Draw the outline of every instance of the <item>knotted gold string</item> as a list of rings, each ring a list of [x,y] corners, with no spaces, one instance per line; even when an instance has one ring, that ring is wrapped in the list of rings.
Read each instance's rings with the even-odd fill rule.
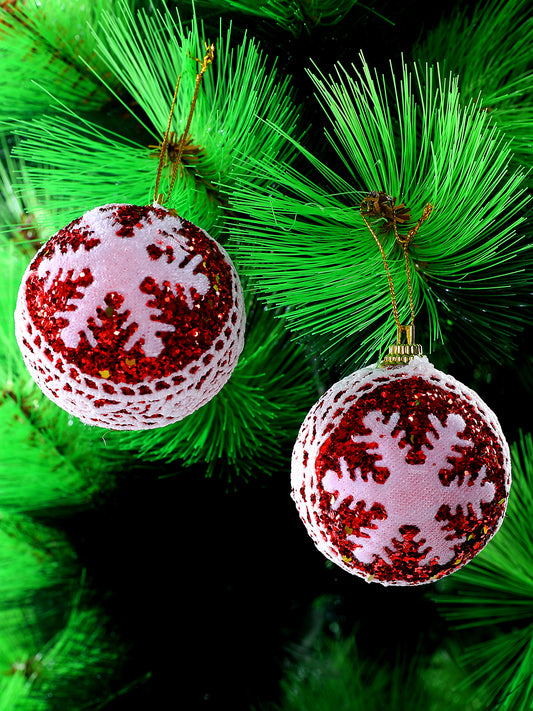
[[[165,202],[169,200],[173,189],[178,169],[187,140],[195,108],[202,79],[209,66],[214,61],[215,46],[206,42],[205,45],[206,53],[202,61],[196,57],[196,61],[200,63],[200,69],[196,76],[196,83],[185,130],[179,140],[177,156],[174,162],[168,194],[165,199],[164,194],[158,192],[161,175],[164,164],[171,124],[181,77],[179,74],[176,85],[171,106],[168,124],[160,150],[160,155],[154,194],[154,201],[161,205]]]
[[[379,216],[374,207],[369,207],[373,202],[369,197],[362,201],[360,208],[361,215],[367,227],[373,236],[380,251],[388,280],[394,317],[397,328],[397,343],[401,345],[401,337],[404,332],[410,344],[413,331],[415,316],[412,283],[408,252],[410,244],[423,223],[431,214],[433,207],[431,203],[426,204],[421,217],[416,225],[404,236],[398,234],[396,211],[394,207],[395,197],[385,196],[387,202],[391,202],[393,228],[396,241],[403,251],[405,263],[411,318],[410,323],[405,325],[400,323],[396,296],[391,273],[383,246],[364,213]],[[365,205],[368,209],[364,210]]]

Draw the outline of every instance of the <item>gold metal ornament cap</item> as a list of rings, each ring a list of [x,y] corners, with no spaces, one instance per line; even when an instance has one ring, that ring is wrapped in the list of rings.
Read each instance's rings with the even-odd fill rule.
[[[414,325],[401,325],[397,327],[397,342],[389,346],[389,351],[382,359],[380,363],[380,367],[385,367],[399,365],[408,363],[415,357],[423,355],[422,346],[415,343],[415,332]],[[405,342],[402,342],[402,335],[405,335]]]

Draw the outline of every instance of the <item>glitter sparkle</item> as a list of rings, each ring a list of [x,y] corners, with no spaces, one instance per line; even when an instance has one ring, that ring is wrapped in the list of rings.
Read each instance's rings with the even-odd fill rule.
[[[293,455],[293,496],[309,532],[322,552],[351,573],[386,584],[418,584],[438,579],[468,562],[492,538],[502,521],[510,480],[507,446],[493,415],[473,392],[431,367],[432,378],[414,372],[408,377],[403,368],[376,369],[374,377],[346,379],[326,393],[312,410],[302,428]]]
[[[136,398],[165,392],[166,402],[189,391],[188,400],[195,402],[189,388],[218,391],[235,365],[243,345],[244,318],[242,290],[232,263],[220,246],[201,229],[158,206],[108,205],[93,210],[58,232],[41,248],[25,274],[16,312],[25,314],[15,330],[30,371],[44,392],[70,411],[69,404],[82,394],[90,402],[93,417],[75,412],[83,421],[129,429],[125,396],[132,396],[135,423],[140,417],[149,426],[159,426],[177,418],[158,411],[150,397]],[[106,423],[104,410],[113,411],[112,423]],[[169,412],[173,409],[167,405],[163,409]]]

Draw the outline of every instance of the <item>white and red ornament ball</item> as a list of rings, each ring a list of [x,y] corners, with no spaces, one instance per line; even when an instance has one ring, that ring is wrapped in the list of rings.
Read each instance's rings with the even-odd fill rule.
[[[214,397],[231,377],[244,344],[245,315],[242,289],[237,273],[226,251],[202,229],[156,204],[149,206],[110,204],[94,208],[59,231],[38,251],[22,278],[15,314],[15,334],[27,367],[42,391],[55,403],[85,423],[113,429],[136,430],[163,426],[183,419]]]
[[[432,582],[458,570],[472,559],[496,533],[504,517],[511,480],[510,451],[495,415],[474,391],[433,367],[426,357],[416,357],[406,365],[362,368],[334,385],[320,399],[306,416],[294,447],[292,461],[292,496],[311,539],[326,557],[350,573],[386,585],[415,585]]]

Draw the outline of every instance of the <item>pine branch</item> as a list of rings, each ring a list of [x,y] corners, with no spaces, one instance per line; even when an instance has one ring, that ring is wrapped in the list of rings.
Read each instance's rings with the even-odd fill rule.
[[[17,124],[15,130],[20,132],[25,138],[21,146],[14,149],[14,154],[26,164],[27,181],[23,183],[19,180],[15,185],[15,191],[26,199],[28,194],[34,195],[46,217],[42,217],[39,222],[43,235],[52,234],[89,209],[111,202],[124,202],[143,205],[151,202],[157,164],[151,157],[147,147],[105,129],[90,121],[77,117],[66,106],[56,109],[56,115],[23,124]],[[189,202],[195,204],[195,196],[189,196]]]
[[[106,639],[106,626],[101,612],[82,608],[78,564],[73,550],[64,535],[54,529],[19,515],[7,514],[4,508],[0,521],[0,681],[0,709],[7,711],[28,709],[81,708],[76,702],[85,703],[91,698],[95,700],[108,693],[122,654],[121,645]]]
[[[275,23],[280,27],[296,36],[300,33],[303,27],[307,29],[319,25],[335,25],[341,22],[348,12],[357,6],[365,9],[390,22],[376,10],[354,0],[265,0],[252,0],[248,2],[244,0],[196,0],[197,7],[210,11],[223,12],[239,12],[249,14]]]
[[[144,145],[81,118],[65,102],[55,108],[59,115],[17,125],[17,131],[24,139],[16,154],[37,166],[29,168],[29,175],[39,199],[57,204],[64,224],[89,208],[112,201],[146,204],[152,200],[157,168],[158,146],[164,135],[177,76],[182,74],[173,121],[167,168],[163,173],[160,192],[168,190],[173,164],[172,146],[182,134],[187,120],[198,64],[193,58],[202,55],[205,36],[200,21],[187,26],[169,11],[150,15],[142,10],[135,18],[126,5],[120,5],[121,17],[104,13],[96,41],[97,50],[107,69],[146,115],[147,124],[135,115],[134,133],[144,135]],[[291,135],[295,135],[297,111],[292,99],[288,78],[279,78],[275,69],[267,71],[265,59],[253,40],[244,39],[236,44],[231,31],[221,28],[215,40],[215,66],[204,75],[189,134],[190,142],[184,153],[171,203],[177,212],[217,236],[219,215],[227,208],[227,192],[221,191],[218,183],[232,185],[235,155],[253,155],[265,146],[268,153],[287,160],[290,153],[289,145],[263,118],[283,127]],[[256,180],[250,167],[246,174],[251,185]]]
[[[42,620],[33,620],[28,624],[27,613],[19,617],[20,612],[14,611],[10,620],[3,615],[0,639],[0,664],[4,673],[0,676],[0,711],[49,711],[60,708],[95,708],[97,704],[107,701],[120,693],[120,689],[115,688],[114,678],[123,661],[124,650],[119,643],[106,637],[107,621],[101,611],[95,608],[87,609],[81,605],[82,588],[73,598],[65,621],[45,642],[41,641],[41,631],[32,625]]]
[[[98,109],[110,98],[102,87],[86,69],[83,61],[88,61],[98,68],[99,64],[95,52],[95,39],[88,27],[88,23],[96,24],[102,11],[114,6],[107,0],[96,0],[81,4],[75,0],[47,0],[44,4],[31,0],[23,4],[0,6],[0,61],[2,68],[0,75],[0,93],[2,100],[0,111],[0,119],[7,122],[0,126],[0,131],[9,131],[10,121],[16,118],[28,118],[49,111],[50,99],[38,86],[48,86],[58,99],[76,106],[84,112]]]
[[[461,658],[462,662],[470,672],[467,683],[479,685],[483,690],[486,701],[486,707],[500,711],[525,711],[533,706],[533,685],[531,671],[533,660],[533,624],[524,628],[516,630],[470,646]]]
[[[512,147],[515,159],[529,171],[533,154],[533,71],[531,65],[531,58],[533,47],[533,23],[530,3],[526,0],[490,0],[478,4],[472,13],[469,8],[458,9],[425,36],[423,41],[415,46],[413,53],[420,65],[429,62],[440,62],[448,69],[458,74],[462,97],[465,102],[479,99],[479,104],[499,126],[508,138],[512,139]],[[454,37],[454,41],[450,43],[449,37]]]
[[[372,656],[364,656],[360,649],[358,635],[354,634],[344,639],[337,635],[329,636],[322,633],[311,645],[294,646],[289,660],[285,663],[286,673],[281,682],[282,698],[280,703],[262,707],[262,711],[308,711],[312,709],[323,711],[390,711],[441,711],[444,706],[451,711],[477,711],[480,707],[469,699],[472,690],[461,691],[449,684],[444,687],[442,680],[444,675],[455,682],[462,677],[455,667],[453,659],[441,652],[428,658],[419,648],[415,653],[399,650],[394,660]]]
[[[521,330],[527,315],[519,309],[530,288],[531,247],[517,231],[525,220],[522,213],[528,200],[522,170],[508,170],[511,152],[502,135],[474,102],[463,108],[456,81],[432,67],[422,74],[403,65],[400,79],[393,72],[390,93],[384,77],[376,77],[364,61],[361,70],[338,67],[334,78],[311,73],[321,105],[333,127],[325,135],[344,167],[344,178],[298,144],[298,151],[317,175],[317,181],[266,156],[257,157],[255,169],[268,188],[253,189],[242,180],[233,191],[232,205],[239,216],[231,224],[243,266],[269,304],[287,308],[287,326],[304,335],[327,338],[334,362],[348,358],[352,367],[373,356],[392,339],[393,329],[387,283],[376,245],[358,211],[363,196],[373,190],[382,190],[410,208],[411,222],[401,226],[408,231],[429,201],[435,208],[410,245],[415,309],[424,307],[429,322],[424,339],[430,344],[441,337],[440,318],[452,318],[458,339],[471,344],[470,353],[486,346],[495,357],[501,357],[510,349],[512,335]],[[395,284],[401,319],[409,313],[403,253],[384,235],[384,246]],[[357,337],[358,347],[346,341]]]
[[[8,513],[3,509],[0,520],[0,616],[10,616],[15,608],[29,608],[30,612],[25,613],[26,622],[29,618],[42,621],[43,630],[47,629],[52,607],[56,605],[59,616],[63,614],[63,604],[73,591],[73,576],[77,575],[77,566],[75,554],[62,533],[50,527],[37,523],[26,517]],[[0,634],[4,640],[6,629],[3,624]]]

